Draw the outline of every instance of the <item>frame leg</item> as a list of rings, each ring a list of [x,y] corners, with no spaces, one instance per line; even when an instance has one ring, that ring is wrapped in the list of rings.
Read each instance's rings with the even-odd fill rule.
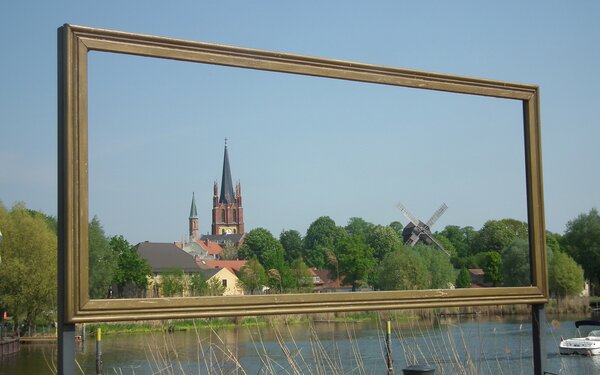
[[[75,374],[75,324],[63,324],[59,318],[58,329],[58,375]]]
[[[543,375],[546,367],[546,358],[547,354],[544,340],[545,338],[546,316],[545,318],[544,304],[535,304],[531,305],[532,319],[532,330],[533,352],[533,357],[534,375]]]

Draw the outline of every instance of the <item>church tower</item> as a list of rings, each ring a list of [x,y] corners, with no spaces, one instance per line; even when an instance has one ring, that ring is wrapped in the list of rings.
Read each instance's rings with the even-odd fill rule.
[[[232,181],[227,146],[227,140],[225,140],[224,156],[223,165],[220,194],[219,194],[217,182],[214,183],[213,192],[212,229],[212,235],[237,234],[244,234],[244,226],[242,200],[241,188],[239,180],[234,188]]]
[[[189,218],[189,240],[192,241],[198,240],[199,238],[198,218],[196,206],[194,193],[193,193],[191,206]]]

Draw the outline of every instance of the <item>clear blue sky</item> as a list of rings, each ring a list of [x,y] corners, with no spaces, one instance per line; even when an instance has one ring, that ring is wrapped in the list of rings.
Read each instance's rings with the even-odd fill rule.
[[[425,221],[443,201],[450,207],[434,229],[450,224],[479,228],[487,219],[526,218],[521,113],[520,102],[431,92],[108,54],[91,53],[90,60],[90,214],[98,216],[108,234],[122,234],[131,241],[177,241],[186,235],[191,195],[195,191],[202,233],[209,231],[213,181],[220,180],[224,137],[228,138],[233,179],[242,183],[247,228],[266,227],[277,236],[283,228],[304,231],[320,215],[329,215],[341,226],[354,216],[379,224],[405,220],[395,206],[399,202]],[[0,6],[1,57],[0,62],[0,199],[6,207],[22,200],[30,208],[56,215],[56,28],[66,23],[429,71],[540,85],[546,223],[549,230],[562,233],[569,219],[600,205],[598,94],[600,57],[600,3],[589,0],[572,4],[561,1],[508,1],[486,5],[473,2],[426,2],[282,1],[239,2],[77,1],[35,2],[3,2]]]

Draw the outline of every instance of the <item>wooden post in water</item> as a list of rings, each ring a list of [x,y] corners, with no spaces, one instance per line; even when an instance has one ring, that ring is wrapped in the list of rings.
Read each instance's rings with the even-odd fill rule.
[[[96,374],[98,375],[102,374],[102,360],[101,339],[101,328],[97,327],[96,344]]]
[[[388,375],[392,375],[394,374],[393,363],[391,347],[391,321],[387,320],[386,335],[386,353],[387,373]]]

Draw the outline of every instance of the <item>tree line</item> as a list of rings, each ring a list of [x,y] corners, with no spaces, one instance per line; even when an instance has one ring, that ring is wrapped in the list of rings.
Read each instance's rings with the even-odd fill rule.
[[[333,279],[339,279],[354,290],[361,288],[380,290],[434,289],[451,287],[464,288],[471,286],[471,277],[467,269],[482,269],[488,286],[531,286],[531,277],[527,223],[513,219],[489,220],[479,229],[449,225],[434,234],[435,239],[450,253],[450,258],[434,246],[420,245],[411,247],[404,244],[402,238],[402,223],[395,221],[387,225],[377,225],[356,217],[351,218],[345,226],[339,226],[327,215],[314,220],[303,237],[297,230],[285,230],[276,238],[265,228],[256,228],[247,233],[244,243],[237,252],[228,251],[227,256],[252,261],[250,276],[242,275],[242,283],[253,286],[266,285],[276,292],[292,292],[308,288],[308,281],[298,282],[299,275],[308,280],[307,268],[328,269]],[[559,298],[580,293],[584,286],[584,278],[590,281],[592,293],[598,291],[600,267],[600,218],[596,208],[568,222],[565,234],[546,232],[549,285],[551,294]]]
[[[448,257],[434,247],[422,245],[407,248],[402,241],[402,224],[394,221],[388,225],[375,225],[357,217],[351,218],[345,226],[338,226],[330,217],[322,216],[314,221],[303,236],[297,230],[283,230],[277,239],[265,228],[256,228],[247,233],[243,245],[238,249],[229,244],[221,255],[230,259],[248,259],[238,276],[246,289],[256,293],[265,286],[276,292],[311,292],[312,280],[309,267],[329,270],[331,276],[354,289],[365,288],[380,290],[447,288],[451,284],[460,287],[470,287],[470,278],[465,278],[466,268],[481,268],[486,272],[487,281],[497,286],[530,285],[527,224],[513,219],[490,220],[479,229],[449,225],[433,235],[453,256]],[[25,333],[32,325],[56,321],[57,224],[56,218],[26,208],[25,204],[18,203],[8,210],[0,201],[0,309],[13,316],[15,324]],[[546,233],[551,293],[559,297],[576,294],[582,289],[584,276],[591,283],[593,294],[600,291],[600,218],[596,208],[567,222],[565,234]],[[106,236],[98,219],[94,217],[89,224],[90,271],[90,298],[106,298],[110,287],[116,285],[118,295],[127,286],[135,285],[141,294],[145,290],[151,270],[123,236]],[[218,294],[217,285],[210,286],[200,277],[191,285],[194,295]],[[177,293],[178,284],[170,285],[170,275],[165,275],[162,294]]]

